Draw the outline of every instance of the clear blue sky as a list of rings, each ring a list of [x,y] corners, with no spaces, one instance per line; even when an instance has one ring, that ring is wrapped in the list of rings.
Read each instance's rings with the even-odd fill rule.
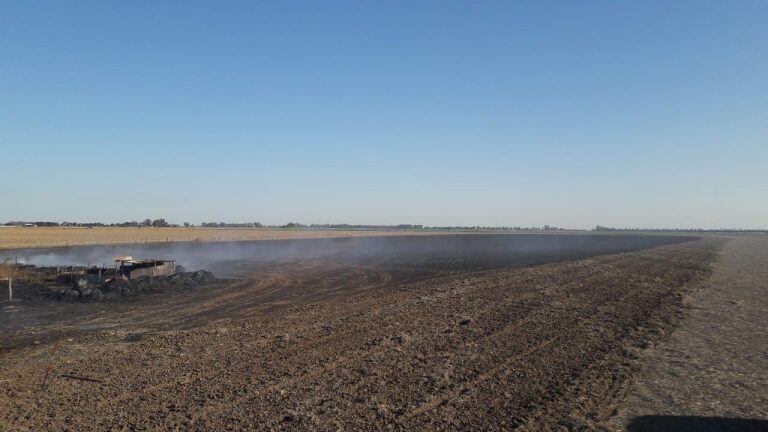
[[[393,223],[508,225],[718,227],[768,227],[768,1],[565,1],[437,2],[399,1],[225,2],[3,1],[0,14],[0,219],[116,221],[163,217],[175,222],[219,221]]]

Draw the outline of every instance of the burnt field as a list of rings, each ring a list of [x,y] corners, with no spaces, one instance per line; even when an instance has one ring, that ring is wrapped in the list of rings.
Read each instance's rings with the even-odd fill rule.
[[[4,252],[32,264],[96,264],[118,253],[177,260],[188,269],[205,269],[236,281],[194,290],[157,293],[131,301],[112,304],[46,302],[35,295],[34,286],[21,287],[24,299],[2,310],[0,385],[0,429],[66,430],[143,429],[221,430],[286,429],[538,429],[592,427],[611,415],[633,373],[635,353],[663,336],[676,320],[680,298],[690,284],[706,276],[720,243],[716,240],[655,236],[530,235],[367,238],[246,243],[74,248]],[[53,365],[44,387],[43,382],[49,363]]]

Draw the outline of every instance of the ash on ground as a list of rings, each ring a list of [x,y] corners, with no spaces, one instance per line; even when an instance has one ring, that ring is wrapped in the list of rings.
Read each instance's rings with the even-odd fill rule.
[[[70,285],[56,285],[48,287],[44,297],[52,299],[68,301],[119,301],[131,299],[146,294],[183,290],[192,290],[226,281],[216,278],[211,272],[203,270],[190,272],[183,272],[168,276],[155,277],[145,276],[130,280],[119,278],[113,279],[97,287],[87,283],[85,279],[81,279]]]

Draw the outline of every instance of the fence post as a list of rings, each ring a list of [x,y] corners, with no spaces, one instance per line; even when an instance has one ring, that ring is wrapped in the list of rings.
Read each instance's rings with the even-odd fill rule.
[[[13,301],[12,297],[13,293],[12,288],[12,277],[9,277],[8,280],[8,288],[9,298],[9,302],[11,302]]]

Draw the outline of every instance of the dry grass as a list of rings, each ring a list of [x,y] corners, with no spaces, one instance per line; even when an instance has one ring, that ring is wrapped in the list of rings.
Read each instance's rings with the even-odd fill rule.
[[[13,275],[13,266],[6,263],[0,262],[0,280],[4,280],[5,278],[10,277]]]
[[[28,283],[33,282],[42,282],[44,278],[40,275],[37,275],[31,272],[27,269],[23,267],[16,267],[12,261],[7,261],[3,262],[0,262],[0,298],[4,293],[6,283],[5,281],[9,278],[13,278],[14,281],[18,281],[22,280]]]
[[[30,228],[13,227],[9,228],[0,228],[0,248],[31,248],[84,245],[177,242],[201,241],[205,242],[259,240],[301,238],[353,237],[361,236],[412,235],[427,234],[407,231],[358,231],[324,230],[266,229],[164,228],[84,228],[40,227]]]

